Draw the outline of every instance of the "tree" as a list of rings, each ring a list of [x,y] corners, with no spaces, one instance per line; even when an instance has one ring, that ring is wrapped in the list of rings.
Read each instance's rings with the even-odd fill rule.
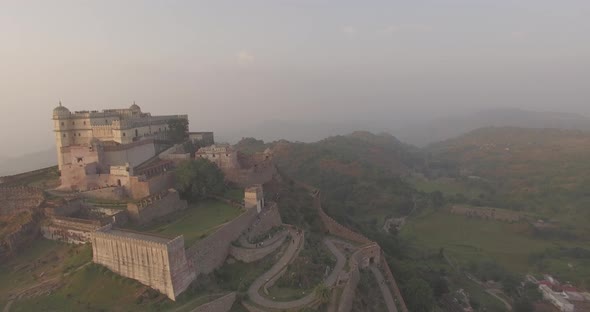
[[[530,300],[529,300],[526,298],[521,298],[517,300],[516,300],[514,304],[514,311],[517,312],[532,312],[534,311],[534,307]]]
[[[188,124],[188,119],[172,119],[168,121],[168,137],[172,142],[179,143],[185,141],[188,137],[188,133],[189,129]]]
[[[408,310],[415,312],[428,312],[432,311],[435,303],[432,290],[427,282],[422,279],[418,278],[413,278],[407,282],[404,288],[404,297],[408,306]]]
[[[331,294],[331,290],[328,286],[323,283],[317,285],[314,290],[315,298],[323,304],[329,302]]]
[[[225,189],[224,176],[220,169],[213,163],[205,159],[197,158],[199,159],[184,161],[178,165],[175,171],[176,187],[183,197],[188,199],[197,200],[205,198],[209,195],[222,193]]]

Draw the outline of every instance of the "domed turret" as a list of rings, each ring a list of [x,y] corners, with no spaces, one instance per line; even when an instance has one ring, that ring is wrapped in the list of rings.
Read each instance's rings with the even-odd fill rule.
[[[60,101],[58,106],[53,110],[53,117],[56,118],[62,117],[66,117],[70,115],[70,111],[64,106],[62,106],[61,101]]]
[[[132,105],[131,105],[129,109],[134,112],[140,113],[141,112],[141,108],[135,103],[135,100]]]

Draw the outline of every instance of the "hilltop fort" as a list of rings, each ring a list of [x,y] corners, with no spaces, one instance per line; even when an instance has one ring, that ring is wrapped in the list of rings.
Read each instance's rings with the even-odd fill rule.
[[[225,265],[228,260],[252,263],[274,254],[282,255],[270,269],[251,284],[248,290],[250,302],[242,305],[252,311],[316,307],[322,303],[312,293],[293,301],[275,301],[261,295],[261,290],[267,291],[286,271],[287,266],[297,257],[305,242],[303,230],[283,223],[276,199],[277,194],[265,194],[265,183],[282,180],[273,161],[273,151],[269,149],[253,154],[243,154],[228,144],[215,143],[213,132],[188,132],[188,115],[151,116],[134,103],[130,108],[72,112],[60,103],[53,111],[53,116],[58,165],[56,173],[51,168],[4,178],[0,188],[0,221],[11,225],[0,230],[0,258],[8,258],[17,254],[40,235],[48,239],[74,244],[90,244],[92,248],[92,262],[156,290],[174,301],[195,282]],[[324,282],[339,298],[333,302],[338,311],[349,311],[359,277],[358,268],[373,268],[384,281],[382,287],[390,311],[406,311],[405,306],[379,245],[339,224],[324,213],[320,203],[319,190],[290,182],[308,192],[327,233],[334,237],[325,238],[324,243],[338,261]],[[240,194],[228,197],[223,194],[210,194],[201,204],[185,200],[175,188],[176,173],[181,163],[200,161],[218,168],[227,184]],[[236,299],[236,293],[229,293],[193,311],[228,311]],[[54,174],[60,181],[53,187],[43,189],[27,186],[18,186],[19,182]],[[227,217],[208,223],[206,228],[199,229],[208,212],[214,216],[221,214],[223,209]],[[14,297],[27,297],[23,292]],[[179,124],[182,140],[178,140]]]

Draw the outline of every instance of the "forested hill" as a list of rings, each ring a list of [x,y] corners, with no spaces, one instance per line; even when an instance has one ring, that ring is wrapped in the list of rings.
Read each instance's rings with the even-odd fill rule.
[[[252,139],[244,139],[235,146],[241,150],[259,151],[270,147],[273,151],[275,163],[289,176],[322,189],[324,196],[326,210],[340,221],[354,227],[365,226],[375,229],[374,221],[385,216],[403,216],[413,208],[413,198],[416,191],[401,178],[422,167],[424,163],[421,152],[417,149],[401,142],[389,134],[374,134],[367,132],[355,132],[348,135],[336,136],[312,143],[306,143],[279,141],[268,144]]]
[[[590,203],[590,133],[573,130],[543,129],[505,128],[482,128],[453,139],[431,145],[425,150],[429,155],[431,174],[441,174],[449,176],[469,177],[486,181],[493,190],[495,198],[502,198],[507,208],[539,212],[544,214],[555,215],[587,216]]]

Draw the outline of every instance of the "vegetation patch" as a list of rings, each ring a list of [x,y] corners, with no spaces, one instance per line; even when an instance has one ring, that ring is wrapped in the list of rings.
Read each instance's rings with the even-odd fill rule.
[[[184,235],[185,246],[188,247],[215,230],[220,225],[232,220],[243,212],[241,209],[220,201],[214,200],[205,200],[194,204],[190,204],[188,208],[161,218],[154,223],[147,226],[138,228],[138,230],[148,232],[174,237],[180,235]]]

